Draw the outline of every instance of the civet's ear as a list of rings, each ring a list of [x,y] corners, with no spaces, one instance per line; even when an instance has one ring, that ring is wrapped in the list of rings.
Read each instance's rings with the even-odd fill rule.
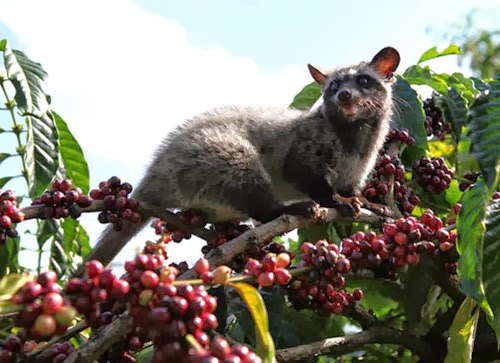
[[[370,64],[376,71],[379,75],[385,78],[392,76],[392,74],[397,68],[400,62],[400,56],[397,50],[391,47],[385,47],[376,54],[372,60]]]
[[[327,77],[327,76],[318,69],[313,66],[310,64],[308,64],[308,68],[310,73],[312,77],[318,84],[322,86],[326,83]]]

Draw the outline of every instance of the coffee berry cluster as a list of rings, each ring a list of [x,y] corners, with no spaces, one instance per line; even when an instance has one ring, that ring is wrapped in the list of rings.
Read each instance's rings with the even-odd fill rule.
[[[91,205],[91,200],[87,195],[83,195],[82,190],[77,187],[73,187],[71,180],[67,179],[62,180],[56,180],[53,182],[50,190],[45,190],[41,196],[34,198],[32,205],[45,205],[43,219],[62,218],[66,218],[70,216],[75,219],[81,216],[81,209]]]
[[[468,171],[469,172],[464,173],[463,178],[465,179],[459,184],[459,188],[462,192],[466,190],[476,182],[481,173]]]
[[[429,193],[438,194],[449,188],[451,182],[454,175],[453,171],[449,169],[442,157],[436,157],[428,158],[426,155],[421,158],[413,161],[412,165],[413,169],[413,177],[424,190]]]
[[[423,106],[426,117],[425,116],[424,124],[426,131],[428,137],[435,135],[442,141],[445,139],[446,135],[451,133],[451,128],[450,124],[443,119],[443,115],[441,109],[435,105],[434,98],[431,97],[423,101]]]
[[[283,244],[278,243],[271,240],[272,241],[267,241],[262,244],[256,244],[249,247],[243,252],[234,257],[231,264],[235,271],[240,272],[244,272],[245,266],[249,259],[254,259],[260,261],[267,255],[271,253],[271,254],[278,255],[282,253],[288,254],[291,261],[295,256],[295,254],[287,250]]]
[[[188,355],[189,347],[184,338],[188,334],[193,335],[202,347],[207,347],[210,341],[207,331],[217,328],[218,322],[216,317],[213,313],[217,305],[216,297],[210,296],[203,285],[196,286],[173,284],[179,272],[175,267],[163,267],[163,258],[157,254],[139,254],[134,261],[128,261],[125,266],[127,272],[123,278],[130,282],[132,294],[129,310],[133,325],[130,341],[134,343],[134,349],[140,348],[141,343],[152,340],[155,348],[152,362],[169,362]]]
[[[210,344],[209,348],[197,350],[191,348],[189,352],[189,363],[218,363],[222,362],[227,363],[261,363],[262,359],[254,352],[244,345],[238,344],[231,346],[227,340],[220,336],[216,336]]]
[[[205,285],[210,285],[221,284],[225,283],[230,279],[233,272],[232,268],[225,265],[221,265],[217,267],[211,271],[210,264],[208,260],[204,258],[200,258],[194,265],[194,271],[200,278]]]
[[[12,298],[12,302],[24,306],[24,309],[15,317],[15,325],[24,329],[27,338],[39,340],[58,334],[64,333],[77,315],[76,309],[72,306],[70,301],[62,295],[61,288],[57,283],[58,275],[53,271],[48,271],[39,275],[37,281],[29,281],[24,284],[19,293]]]
[[[17,336],[10,337],[0,344],[0,363],[15,363],[16,354],[25,350],[22,346],[26,338],[42,341],[50,338],[55,335],[64,333],[77,316],[81,314],[93,330],[112,322],[114,316],[128,310],[132,320],[132,329],[128,335],[130,351],[136,351],[142,348],[145,342],[152,341],[155,347],[152,362],[203,362],[215,359],[231,362],[261,362],[260,358],[252,351],[241,345],[229,346],[226,341],[216,338],[211,342],[208,332],[218,327],[218,319],[213,313],[217,306],[217,299],[209,294],[203,285],[194,286],[186,284],[180,284],[175,280],[180,271],[173,267],[164,265],[166,252],[164,242],[146,244],[144,251],[134,259],[125,263],[125,274],[119,279],[112,270],[104,268],[103,264],[96,260],[86,261],[84,277],[80,278],[71,278],[62,290],[57,283],[58,276],[55,272],[49,271],[39,275],[37,281],[29,281],[21,289],[19,293],[12,298],[13,302],[24,306],[15,319],[15,325],[22,328],[24,340]],[[225,283],[231,275],[231,269],[226,266],[220,266],[210,272],[208,261],[201,259],[194,268],[199,272],[211,274],[210,284]],[[40,362],[58,362],[70,354],[73,348],[55,345],[38,355]],[[198,341],[198,348],[194,349],[185,338],[188,333]],[[134,362],[134,357],[129,356],[128,362]],[[289,256],[285,254],[280,259]]]
[[[410,146],[414,145],[416,141],[410,134],[408,129],[406,128],[400,129],[392,128],[389,132],[386,138],[386,144],[397,141],[407,145]]]
[[[111,323],[114,314],[118,313],[124,310],[124,304],[130,289],[129,283],[124,279],[120,279],[113,270],[104,268],[103,264],[100,261],[92,260],[85,263],[85,272],[83,278],[73,278],[69,280],[64,289],[65,293],[71,298],[73,306],[85,317],[90,327],[97,328]]]
[[[62,363],[69,355],[75,351],[75,348],[71,342],[66,341],[61,343],[57,343],[53,345],[38,355],[35,359],[35,363]]]
[[[213,226],[212,230],[216,233],[216,237],[211,239],[207,241],[207,248],[201,252],[206,253],[212,249],[218,247],[223,244],[235,238],[250,229],[249,225],[244,224],[227,222],[228,223],[219,223]]]
[[[170,225],[166,222],[159,219],[157,219],[152,222],[152,226],[156,234],[161,236],[162,239],[166,242],[172,241],[178,243],[185,239],[189,239],[192,235],[188,232],[180,228],[175,227]],[[179,211],[174,214],[177,216],[179,222],[184,225],[193,226],[197,225],[202,226],[207,223],[205,221],[205,217],[200,211],[193,209],[187,209],[189,210]]]
[[[391,191],[392,186],[395,200],[401,213],[406,216],[410,215],[416,205],[420,204],[420,199],[405,182],[405,170],[404,166],[401,162],[398,155],[394,155],[390,156],[384,153],[378,156],[372,175],[372,179],[366,184],[362,194],[371,202],[383,203],[385,198]]]
[[[0,189],[0,246],[6,243],[8,237],[16,238],[18,234],[16,229],[12,227],[13,224],[18,223],[24,220],[24,213],[18,210],[17,209],[17,196],[15,192],[11,190],[6,190],[2,193]]]
[[[24,348],[24,343],[25,337],[16,336],[12,335],[13,336],[9,336],[2,340],[0,340],[0,362],[5,363],[15,363],[17,354],[25,351]]]
[[[139,206],[139,202],[136,200],[128,198],[133,189],[131,184],[126,182],[122,183],[119,177],[114,176],[105,181],[101,181],[99,184],[99,189],[94,189],[90,191],[90,197],[95,200],[103,200],[104,204],[104,209],[98,216],[99,223],[111,223],[116,231],[122,230],[124,220],[130,221],[132,223],[138,223],[140,220],[140,215],[136,212]]]
[[[296,309],[302,309],[307,308],[334,314],[342,314],[347,306],[354,304],[355,301],[361,299],[363,294],[361,290],[355,290],[352,294],[342,289],[345,284],[345,275],[351,270],[351,262],[348,257],[340,253],[338,245],[330,243],[325,240],[320,240],[315,244],[306,242],[301,245],[302,256],[302,260],[296,267],[309,267],[312,269],[297,276],[293,282],[288,286],[288,296],[290,301]]]
[[[31,351],[37,346],[33,341],[27,341],[26,338],[22,333],[17,335],[9,336],[0,342],[0,363],[16,363],[16,356],[21,353],[27,353]],[[72,343],[68,341],[60,343],[56,343],[35,357],[33,361],[35,363],[62,363],[75,349]]]
[[[291,281],[292,277],[291,273],[287,268],[291,261],[289,253],[283,252],[277,255],[273,253],[269,253],[263,258],[261,262],[253,258],[249,258],[245,266],[243,273],[247,275],[252,275],[256,277],[259,285],[263,287],[269,287],[276,283],[279,285],[286,285]]]
[[[289,255],[290,259],[294,259],[294,254],[286,250],[284,246],[269,239],[258,244],[254,244],[248,247],[242,252],[236,255],[232,260],[229,265],[235,271],[239,273],[244,271],[248,260],[253,259],[260,261],[269,253],[277,255],[285,251]],[[213,229],[217,234],[215,238],[207,242],[207,245],[202,248],[202,253],[205,255],[214,248],[219,246],[237,237],[251,228],[247,224],[229,223],[225,223],[223,224],[219,224]]]
[[[419,264],[420,258],[419,253],[423,252],[433,255],[450,252],[456,243],[456,233],[445,228],[442,220],[434,214],[433,210],[427,209],[419,219],[412,216],[398,219],[393,223],[384,223],[381,235],[371,231],[358,231],[348,238],[343,239],[341,243],[341,253],[349,258],[356,269],[362,268],[377,271],[384,270],[388,277],[394,277],[397,269],[405,265]],[[459,206],[454,209],[458,214]]]
[[[237,237],[250,229],[249,225],[237,222],[216,223],[209,228],[216,236],[208,240],[206,245],[202,247],[202,252],[204,256],[212,250]],[[248,259],[251,258],[262,260],[267,253],[275,253],[286,252],[283,245],[275,243],[270,240],[258,245],[254,245],[249,247],[244,251],[233,258],[229,266],[237,272],[242,272]],[[160,235],[160,241],[167,243],[171,241],[180,242],[184,239],[190,239],[191,233],[187,232],[182,229],[171,226],[167,222],[157,219],[152,222],[151,227],[155,230],[155,234]],[[195,209],[191,209],[183,211],[177,211],[176,216],[181,224],[193,226],[204,226],[206,223],[205,216],[199,211]],[[185,271],[185,264],[183,266],[172,264],[181,270],[181,273]],[[291,258],[295,257],[291,252],[286,251]]]

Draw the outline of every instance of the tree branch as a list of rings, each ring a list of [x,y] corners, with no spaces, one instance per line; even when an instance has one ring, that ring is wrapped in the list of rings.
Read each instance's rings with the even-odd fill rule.
[[[125,335],[131,330],[129,314],[127,312],[120,315],[110,324],[98,331],[97,335],[82,345],[65,359],[63,363],[87,363],[95,361],[100,356],[111,346],[116,343],[125,338]]]
[[[458,310],[462,302],[456,301],[448,310],[437,317],[435,323],[427,333],[423,339],[424,339],[430,342],[435,341],[442,339],[443,333],[449,329]]]
[[[459,289],[456,281],[453,281],[449,273],[445,269],[442,260],[438,259],[431,264],[432,268],[431,274],[433,279],[436,283],[453,301],[457,302],[461,302],[465,297]]]
[[[316,342],[285,349],[281,349],[276,352],[276,357],[279,362],[293,362],[326,354],[338,356],[358,350],[364,345],[377,343],[388,344],[397,344],[411,350],[419,356],[423,362],[435,362],[437,361],[431,348],[428,344],[422,341],[417,337],[393,328],[381,326],[376,326],[362,332],[346,336],[330,338]]]
[[[284,215],[268,223],[259,226],[244,233],[230,241],[211,251],[207,256],[212,267],[227,263],[235,256],[251,245],[263,242],[278,235],[280,235],[312,222],[314,220],[293,216]],[[126,335],[130,328],[129,314],[126,311],[110,324],[102,329],[97,335],[90,340],[79,347],[78,352],[75,352],[64,361],[66,363],[77,363],[92,362],[105,352],[109,347]],[[353,221],[353,219],[340,216],[339,212],[335,209],[319,208],[319,221],[326,222],[335,220],[340,221]],[[368,210],[362,210],[360,214],[355,220],[360,222],[371,223],[380,223],[386,219]],[[359,321],[361,325],[373,322],[373,314],[370,319],[367,312],[361,312],[360,307],[354,309],[353,317]],[[194,270],[192,269],[178,276],[177,280],[187,280],[196,277]]]
[[[229,262],[237,255],[250,246],[262,243],[278,235],[282,235],[295,229],[316,221],[322,222],[341,221],[347,221],[352,222],[354,221],[375,224],[383,222],[387,219],[363,208],[356,219],[341,216],[337,210],[332,208],[319,208],[319,217],[315,220],[296,216],[284,215],[270,222],[249,230],[228,242],[212,250],[205,256],[209,261],[212,267],[220,265]],[[191,269],[177,279],[191,279],[196,277],[195,269]]]
[[[202,226],[196,225],[187,225],[180,223],[178,217],[172,212],[165,210],[154,210],[152,215],[166,222],[173,227],[178,228],[197,236],[202,239],[207,240],[214,238],[217,235],[213,232],[208,230]],[[34,205],[20,208],[19,211],[24,213],[25,217],[25,220],[44,217],[44,211],[46,207],[45,205]],[[105,209],[103,200],[94,200],[89,207],[81,208],[82,213],[90,213],[103,211]],[[146,213],[140,213],[146,209],[142,206],[139,206],[139,212],[142,216]],[[148,209],[148,215],[151,214],[150,209]]]
[[[216,233],[207,229],[200,225],[189,225],[183,224],[179,222],[179,218],[173,213],[167,210],[154,210],[152,214],[153,216],[158,218],[166,222],[170,226],[183,230],[192,234],[206,241],[207,241],[216,237]]]
[[[375,316],[372,312],[364,309],[357,303],[354,305],[346,307],[345,311],[345,315],[350,317],[359,323],[364,330],[366,330],[371,327],[378,325],[381,323]]]

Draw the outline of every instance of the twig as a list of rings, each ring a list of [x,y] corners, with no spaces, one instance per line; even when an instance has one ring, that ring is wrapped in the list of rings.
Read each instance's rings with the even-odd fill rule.
[[[381,326],[376,326],[362,332],[346,336],[330,338],[321,341],[289,348],[278,350],[276,356],[278,362],[292,362],[315,357],[326,354],[331,355],[338,356],[358,350],[364,345],[377,343],[388,344],[397,344],[411,350],[417,354],[423,362],[437,362],[436,358],[432,350],[430,345],[424,342],[417,337],[393,328]]]
[[[390,175],[389,180],[389,191],[385,198],[386,203],[390,208],[394,214],[396,218],[404,217],[403,216],[398,207],[395,199],[394,192],[394,182],[395,180],[394,175]],[[388,144],[387,150],[387,154],[391,156],[394,155],[400,156],[400,142],[393,142]]]
[[[72,337],[84,330],[89,326],[85,321],[82,321],[77,324],[68,330],[63,334],[59,336],[56,336],[46,343],[47,344],[40,345],[32,351],[26,354],[28,360],[33,357],[36,356],[52,346],[60,342],[69,340]]]

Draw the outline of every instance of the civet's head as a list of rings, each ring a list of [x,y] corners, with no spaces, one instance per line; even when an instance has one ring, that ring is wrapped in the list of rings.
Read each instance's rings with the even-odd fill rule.
[[[309,71],[316,82],[322,86],[323,90],[324,109],[329,117],[339,118],[349,122],[359,120],[375,119],[378,115],[385,114],[392,106],[391,99],[392,95],[391,86],[394,81],[394,73],[400,63],[400,56],[397,50],[391,47],[386,47],[379,51],[370,62],[364,62],[348,67],[337,69],[332,72],[324,73],[308,64]]]

